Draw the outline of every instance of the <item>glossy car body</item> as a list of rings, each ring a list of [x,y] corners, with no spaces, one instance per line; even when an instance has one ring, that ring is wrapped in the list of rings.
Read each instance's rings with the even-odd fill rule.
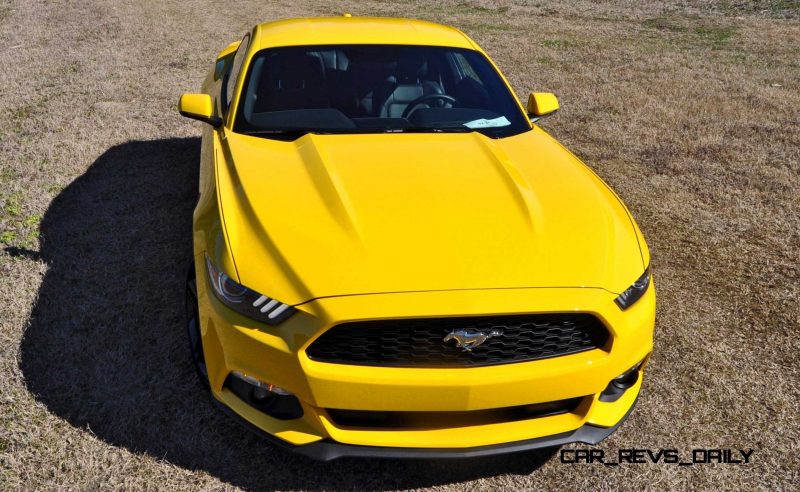
[[[649,252],[639,229],[619,197],[584,164],[525,116],[525,108],[514,97],[515,110],[524,116],[525,130],[498,139],[479,132],[387,132],[346,134],[306,133],[290,139],[241,134],[234,130],[244,88],[247,69],[260,51],[289,46],[409,45],[467,50],[486,56],[476,44],[458,30],[421,21],[346,17],[280,21],[256,26],[243,40],[223,50],[202,88],[203,96],[183,96],[181,113],[211,123],[203,126],[199,200],[194,215],[194,258],[196,281],[191,280],[190,321],[202,336],[201,363],[215,401],[279,444],[322,460],[348,455],[393,456],[476,456],[575,441],[596,442],[615,429],[632,408],[639,393],[642,372],[652,348],[656,292],[648,277],[640,298],[624,309],[615,302],[649,267]],[[375,320],[473,320],[481,316],[541,315],[587,313],[607,329],[607,338],[590,350],[528,360],[459,367],[403,364],[357,364],[315,360],[306,350],[333,327]],[[275,325],[255,320],[223,303],[210,284],[223,276],[273,300],[292,314]],[[302,410],[277,418],[242,395],[242,377],[271,391],[270,398],[290,398]],[[560,411],[505,419],[505,410],[560,401],[574,402]],[[613,390],[612,380],[627,373],[623,390]],[[540,97],[533,99],[528,109],[538,115],[535,105],[549,103]],[[444,339],[441,350],[463,351]]]

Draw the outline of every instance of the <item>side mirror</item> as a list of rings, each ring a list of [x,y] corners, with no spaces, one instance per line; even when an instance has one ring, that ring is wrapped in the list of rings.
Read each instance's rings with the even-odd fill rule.
[[[222,125],[222,119],[213,114],[213,103],[211,97],[206,94],[183,94],[180,98],[178,106],[179,111],[182,116],[198,120],[209,124],[216,128]]]
[[[559,109],[559,104],[556,96],[552,93],[540,93],[532,92],[529,96],[527,106],[527,110],[532,122],[535,122],[544,117],[552,114]]]

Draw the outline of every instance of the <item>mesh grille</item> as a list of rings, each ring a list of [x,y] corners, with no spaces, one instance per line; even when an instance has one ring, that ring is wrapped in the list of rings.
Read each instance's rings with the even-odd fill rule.
[[[521,362],[566,355],[602,347],[608,339],[609,333],[598,319],[588,314],[577,313],[573,314],[540,314],[445,318],[403,319],[380,320],[346,323],[335,326],[323,334],[307,348],[306,353],[313,360],[325,362],[358,365],[408,367],[468,367]],[[457,340],[443,341],[446,336],[457,329],[470,332],[497,333],[469,351],[457,347]]]
[[[336,425],[342,427],[383,428],[389,429],[416,428],[432,429],[475,426],[496,423],[520,421],[557,415],[574,411],[585,397],[579,397],[571,399],[519,406],[480,410],[462,411],[374,411],[327,409],[328,414]]]

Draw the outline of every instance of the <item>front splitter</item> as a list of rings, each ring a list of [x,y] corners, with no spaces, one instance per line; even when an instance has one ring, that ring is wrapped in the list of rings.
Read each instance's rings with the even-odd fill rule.
[[[303,445],[293,445],[262,430],[237,414],[233,410],[212,398],[217,406],[227,414],[247,428],[280,448],[320,461],[329,461],[345,457],[401,459],[446,459],[473,458],[520,452],[559,446],[577,442],[589,444],[597,444],[616,431],[628,417],[636,406],[635,400],[630,409],[616,425],[607,428],[586,424],[576,430],[527,440],[491,445],[463,448],[416,448],[365,446],[339,443],[331,440],[325,440]]]

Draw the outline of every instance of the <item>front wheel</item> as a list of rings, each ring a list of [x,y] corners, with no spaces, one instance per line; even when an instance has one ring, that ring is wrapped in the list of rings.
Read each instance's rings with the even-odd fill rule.
[[[206,389],[210,388],[207,368],[204,357],[200,327],[200,321],[198,308],[196,278],[194,263],[193,261],[187,274],[186,291],[186,320],[188,332],[188,337],[192,360],[200,382]]]

